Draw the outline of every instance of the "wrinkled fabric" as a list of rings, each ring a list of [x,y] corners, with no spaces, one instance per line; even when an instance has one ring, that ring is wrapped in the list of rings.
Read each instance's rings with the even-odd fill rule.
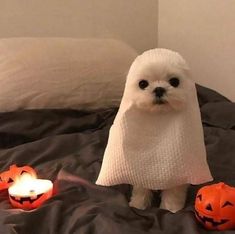
[[[0,171],[6,170],[11,164],[15,163],[19,166],[29,164],[35,168],[40,178],[51,179],[54,183],[56,194],[39,208],[31,211],[24,211],[12,208],[8,200],[7,191],[0,191],[0,234],[26,234],[30,233],[37,234],[45,233],[52,234],[110,234],[141,234],[148,233],[153,234],[168,233],[192,234],[219,233],[214,231],[205,231],[197,222],[193,213],[193,204],[196,192],[201,186],[191,186],[188,193],[186,208],[174,214],[158,208],[160,198],[158,193],[154,193],[154,203],[151,208],[143,211],[128,207],[128,201],[130,194],[130,187],[126,185],[111,187],[102,187],[94,184],[100,170],[102,158],[108,137],[108,132],[118,109],[107,109],[91,112],[84,112],[68,110],[34,110],[0,113]],[[223,181],[235,187],[235,117],[235,104],[212,91],[198,86],[199,102],[200,102],[209,167],[216,182]],[[231,233],[231,231],[221,231],[220,233]]]

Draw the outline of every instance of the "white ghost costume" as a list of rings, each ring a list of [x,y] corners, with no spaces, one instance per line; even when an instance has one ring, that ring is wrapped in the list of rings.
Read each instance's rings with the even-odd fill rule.
[[[138,107],[135,102],[135,88],[132,87],[134,83],[138,89],[138,83],[135,79],[138,72],[138,66],[148,66],[155,62],[161,65],[162,64],[180,69],[184,66],[187,66],[184,60],[178,53],[163,49],[155,49],[146,52],[135,60],[130,69],[127,79],[124,93],[118,113],[110,130],[108,142],[104,155],[102,166],[96,184],[104,186],[110,186],[120,184],[128,184],[154,190],[167,189],[186,184],[200,184],[213,180],[207,163],[200,112],[195,87],[195,83],[185,76],[181,80],[181,88],[186,96],[183,108],[179,110],[161,111],[148,111]]]

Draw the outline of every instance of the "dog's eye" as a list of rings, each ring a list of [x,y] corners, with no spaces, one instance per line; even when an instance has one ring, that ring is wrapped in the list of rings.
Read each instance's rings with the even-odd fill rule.
[[[144,89],[149,85],[148,81],[144,80],[141,80],[139,83],[139,87],[142,89]]]
[[[174,87],[178,87],[180,83],[180,80],[176,77],[174,77],[169,80],[170,85]]]

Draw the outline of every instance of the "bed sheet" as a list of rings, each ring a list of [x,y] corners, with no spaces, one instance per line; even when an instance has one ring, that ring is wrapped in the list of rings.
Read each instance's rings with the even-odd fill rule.
[[[193,211],[195,193],[200,186],[191,186],[188,192],[186,208],[174,214],[157,208],[160,200],[159,193],[155,193],[153,206],[144,211],[128,207],[128,201],[131,189],[129,185],[121,185],[107,188],[94,185],[101,166],[103,153],[107,142],[109,129],[117,112],[117,107],[89,112],[74,110],[28,110],[0,113],[0,171],[5,171],[12,163],[20,166],[28,164],[35,168],[40,178],[47,178],[53,180],[57,193],[39,208],[31,211],[23,211],[19,209],[13,209],[9,203],[7,191],[0,191],[0,234],[80,234],[139,234],[148,233],[152,234],[165,233],[171,234],[175,233],[186,234],[221,233],[234,233],[229,231],[219,232],[209,232],[205,230],[196,222]],[[209,166],[216,182],[223,181],[235,187],[235,104],[214,91],[197,85],[198,96],[202,117]]]

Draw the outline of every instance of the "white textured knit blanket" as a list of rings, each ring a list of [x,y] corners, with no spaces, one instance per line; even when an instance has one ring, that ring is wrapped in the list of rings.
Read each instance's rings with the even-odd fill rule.
[[[110,131],[108,142],[105,152],[102,167],[96,184],[108,186],[119,184],[128,184],[135,185],[154,190],[170,188],[179,185],[188,183],[191,184],[200,184],[212,180],[212,178],[207,164],[205,148],[201,121],[195,86],[193,82],[189,80],[187,89],[188,95],[188,101],[185,108],[181,111],[159,112],[149,112],[138,109],[135,105],[125,99],[125,93],[120,108]]]

